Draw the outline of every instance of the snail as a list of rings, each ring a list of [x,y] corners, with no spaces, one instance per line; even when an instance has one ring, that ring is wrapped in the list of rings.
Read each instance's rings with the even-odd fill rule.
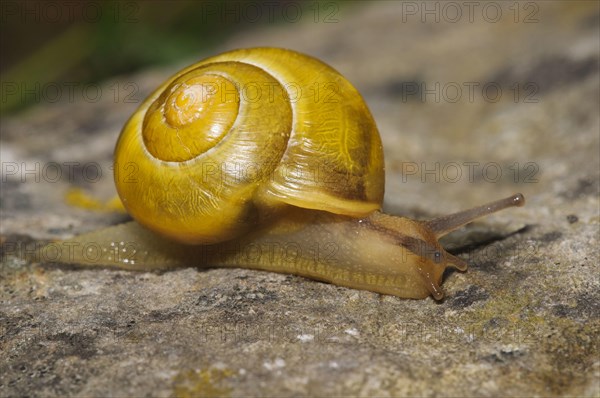
[[[384,190],[384,165],[381,139],[371,113],[357,90],[333,68],[310,56],[279,48],[255,48],[229,51],[191,65],[168,79],[142,103],[125,125],[116,143],[114,176],[118,195],[134,221],[81,235],[52,245],[60,262],[87,265],[113,266],[134,270],[162,270],[185,266],[240,267],[294,274],[343,286],[407,298],[443,298],[442,275],[448,266],[465,272],[468,263],[444,250],[437,239],[479,217],[512,206],[524,206],[524,196],[519,194],[479,207],[424,222],[381,213]]]

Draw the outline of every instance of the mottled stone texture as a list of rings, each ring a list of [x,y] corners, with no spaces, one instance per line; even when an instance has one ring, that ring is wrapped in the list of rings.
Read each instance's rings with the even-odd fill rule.
[[[239,269],[185,269],[161,274],[59,267],[44,261],[24,261],[22,249],[122,221],[125,217],[71,208],[63,198],[69,188],[79,187],[100,198],[110,198],[114,191],[109,171],[112,149],[120,128],[137,103],[115,102],[109,88],[98,102],[43,104],[19,116],[2,119],[0,319],[0,396],[240,396],[244,395],[451,396],[511,396],[599,395],[599,178],[599,10],[597,2],[491,2],[503,11],[499,19],[481,4],[473,9],[472,22],[466,5],[457,23],[453,9],[440,9],[439,23],[432,14],[420,15],[424,8],[441,7],[442,2],[372,2],[340,9],[334,23],[314,23],[308,8],[302,21],[249,32],[222,45],[221,50],[243,46],[272,45],[293,48],[320,57],[347,76],[365,96],[380,127],[386,155],[386,210],[426,219],[521,191],[528,199],[527,207],[509,210],[466,227],[446,242],[471,265],[467,273],[448,273],[444,285],[446,300],[407,300],[333,286],[296,277]],[[179,65],[167,70],[151,70],[121,79],[136,84],[138,101]],[[62,166],[63,176],[55,181],[49,161]],[[104,174],[98,181],[92,173],[90,164],[98,165]],[[37,166],[39,173],[24,175],[23,169]],[[10,163],[20,168],[15,174],[4,167]],[[69,162],[77,162],[68,176]]]

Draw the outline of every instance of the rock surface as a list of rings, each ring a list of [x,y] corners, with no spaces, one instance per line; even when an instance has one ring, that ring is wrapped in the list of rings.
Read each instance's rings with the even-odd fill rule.
[[[108,198],[115,194],[109,170],[113,146],[121,126],[145,95],[179,66],[120,78],[117,82],[138,87],[134,103],[115,102],[112,93],[93,103],[82,102],[42,105],[16,117],[2,120],[0,319],[0,396],[286,396],[309,395],[379,396],[600,396],[599,252],[599,10],[597,2],[518,2],[491,3],[501,10],[499,18],[491,7],[462,8],[462,18],[449,8],[440,8],[438,14],[420,14],[438,2],[370,2],[335,12],[336,23],[315,23],[311,18],[251,32],[223,44],[223,48],[270,45],[293,48],[317,56],[341,71],[364,95],[380,128],[386,156],[386,211],[423,219],[444,214],[521,191],[527,198],[527,207],[504,211],[455,233],[446,243],[471,264],[467,273],[449,273],[444,281],[445,300],[408,300],[338,287],[293,276],[238,269],[185,269],[159,274],[96,269],[76,269],[23,259],[26,247],[38,247],[47,242],[123,221],[124,216],[75,209],[63,199],[70,188],[79,187],[97,197]]]

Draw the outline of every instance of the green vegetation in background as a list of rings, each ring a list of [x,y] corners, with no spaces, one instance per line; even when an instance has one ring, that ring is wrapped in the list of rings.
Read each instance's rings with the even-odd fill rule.
[[[3,114],[24,109],[28,105],[46,101],[35,93],[35,89],[55,93],[54,86],[69,90],[68,84],[79,86],[100,81],[115,75],[131,73],[146,66],[172,63],[180,59],[207,53],[233,33],[263,27],[267,25],[289,23],[291,28],[298,23],[322,22],[340,9],[338,1],[278,1],[256,2],[213,0],[209,1],[51,1],[2,1],[0,41],[2,52],[0,62],[2,93],[0,108]],[[297,18],[296,9],[301,9],[301,17]]]

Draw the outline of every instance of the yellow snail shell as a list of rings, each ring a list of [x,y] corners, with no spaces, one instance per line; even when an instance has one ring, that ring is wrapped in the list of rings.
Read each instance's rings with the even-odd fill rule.
[[[292,51],[270,48],[234,51],[206,59],[183,70],[161,85],[140,107],[124,127],[115,151],[116,169],[135,163],[135,184],[116,178],[117,190],[128,212],[141,224],[166,236],[185,243],[206,244],[221,242],[242,235],[266,212],[278,205],[283,204],[357,217],[363,217],[380,208],[384,189],[383,153],[380,138],[371,114],[357,90],[335,70],[315,59]]]

